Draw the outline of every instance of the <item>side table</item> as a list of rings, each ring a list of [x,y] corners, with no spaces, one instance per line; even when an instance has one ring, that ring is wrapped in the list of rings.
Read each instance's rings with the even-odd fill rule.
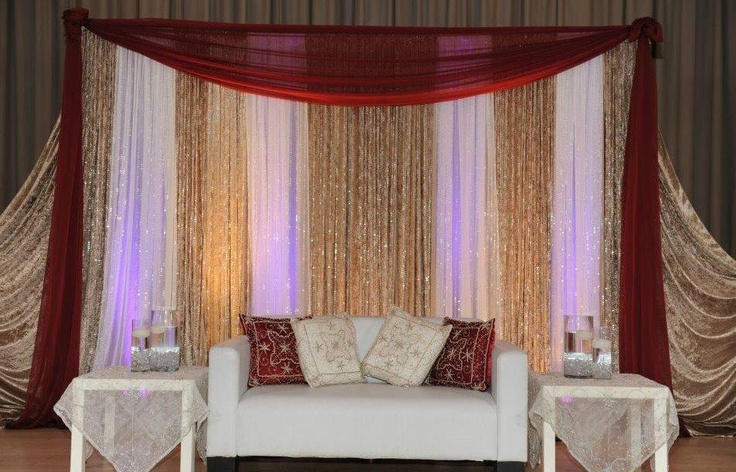
[[[590,472],[632,472],[654,454],[654,467],[657,472],[665,472],[668,467],[667,452],[677,437],[679,429],[674,399],[668,388],[641,376],[632,374],[616,374],[609,380],[565,378],[562,373],[529,373],[529,455],[531,468],[537,468],[540,457],[540,443],[543,443],[544,472],[553,472],[555,468],[555,435],[565,443],[570,453]]]
[[[205,440],[201,426],[207,415],[207,367],[182,367],[178,372],[130,372],[129,367],[110,367],[86,374],[74,379],[53,409],[62,419],[72,432],[70,471],[83,472],[85,467],[84,441],[88,442],[119,471],[128,472],[149,471],[181,442],[181,458],[180,467],[182,471],[192,472],[194,468],[195,434],[199,436],[200,445]]]

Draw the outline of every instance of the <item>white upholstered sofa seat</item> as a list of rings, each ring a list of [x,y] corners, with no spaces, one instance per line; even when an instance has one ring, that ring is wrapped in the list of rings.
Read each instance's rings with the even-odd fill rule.
[[[447,460],[492,460],[496,458],[497,444],[496,430],[487,426],[497,422],[494,398],[489,393],[448,387],[426,386],[411,388],[396,387],[386,384],[371,383],[342,385],[314,388],[304,385],[280,385],[251,388],[243,396],[238,406],[238,424],[255,426],[239,430],[237,441],[237,456],[278,456],[338,458],[342,457]]]

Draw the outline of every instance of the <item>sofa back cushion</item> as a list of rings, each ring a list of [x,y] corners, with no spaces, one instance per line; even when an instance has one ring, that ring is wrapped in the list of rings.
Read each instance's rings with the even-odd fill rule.
[[[264,385],[306,383],[300,366],[295,336],[289,318],[241,317],[241,322],[245,335],[249,338],[250,344],[251,366],[249,376],[248,385],[252,387]]]
[[[452,331],[443,349],[437,359],[427,379],[427,383],[431,385],[465,388],[482,391],[487,390],[490,384],[492,372],[492,352],[495,341],[495,320],[484,321],[470,320],[460,320],[445,318],[443,324],[452,326]]]
[[[441,350],[451,330],[451,326],[439,326],[432,322],[411,315],[398,307],[393,306],[367,355],[363,359],[361,365],[364,375],[374,377],[398,386],[417,386],[423,383]]]
[[[291,325],[294,331],[301,369],[308,384],[313,387],[351,383],[361,383],[365,382],[357,352],[355,327],[347,315],[335,315],[304,319],[295,318],[291,320]]]

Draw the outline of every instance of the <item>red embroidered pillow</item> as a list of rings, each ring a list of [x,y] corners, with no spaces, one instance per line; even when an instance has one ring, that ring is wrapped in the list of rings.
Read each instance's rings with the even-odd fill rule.
[[[495,341],[495,320],[485,321],[463,321],[444,317],[443,325],[452,325],[452,330],[427,379],[427,383],[431,385],[450,386],[483,391],[487,390],[490,384],[492,371],[492,352]]]
[[[295,335],[290,323],[290,318],[273,318],[240,316],[240,320],[245,335],[250,339],[251,364],[248,385],[252,387],[262,385],[306,383],[299,362]]]

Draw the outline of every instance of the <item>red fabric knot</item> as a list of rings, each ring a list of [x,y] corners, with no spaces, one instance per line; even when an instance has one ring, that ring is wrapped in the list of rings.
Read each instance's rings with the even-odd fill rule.
[[[657,22],[654,18],[647,17],[637,19],[630,25],[629,41],[632,42],[641,37],[649,38],[653,42],[663,42],[663,32],[661,24]]]
[[[66,42],[75,42],[79,40],[81,36],[81,29],[88,17],[88,9],[78,7],[65,10],[62,17],[64,21],[64,26],[66,34]]]

